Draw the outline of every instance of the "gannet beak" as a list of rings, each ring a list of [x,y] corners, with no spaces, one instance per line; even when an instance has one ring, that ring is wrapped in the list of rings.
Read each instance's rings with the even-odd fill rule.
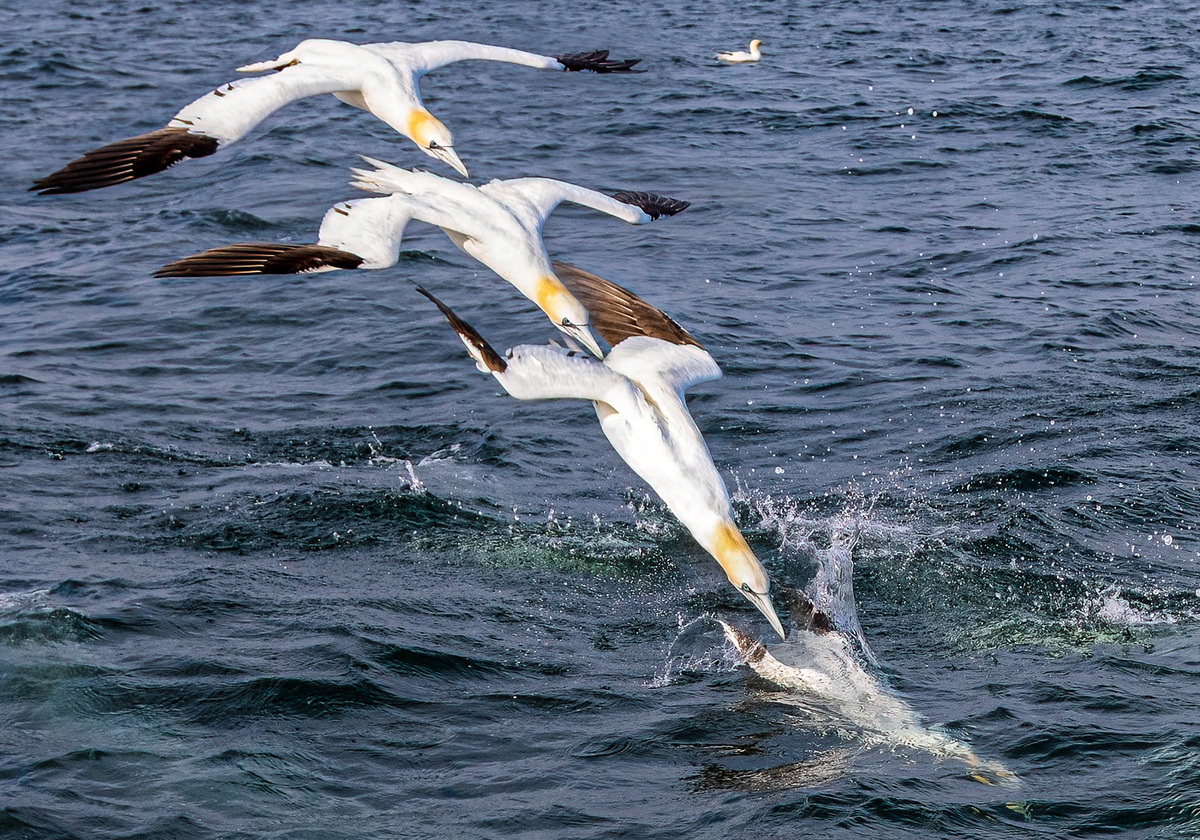
[[[771,625],[784,641],[787,637],[781,622],[775,611],[770,599],[769,593],[758,593],[746,588],[738,590],[767,618]]]
[[[453,168],[464,177],[469,177],[469,173],[467,169],[452,147],[432,144],[421,149],[431,156],[447,164]]]
[[[598,359],[604,360],[604,354],[598,342],[588,326],[584,325],[575,325],[563,325],[560,328],[564,333],[579,342]]]

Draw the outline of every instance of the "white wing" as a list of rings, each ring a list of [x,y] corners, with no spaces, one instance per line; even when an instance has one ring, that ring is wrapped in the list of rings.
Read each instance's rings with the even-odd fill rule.
[[[636,387],[628,378],[583,354],[571,352],[559,347],[522,345],[508,351],[505,371],[493,373],[511,396],[523,400],[548,399],[581,399],[605,403],[620,411],[627,411],[638,398]]]
[[[317,245],[335,248],[363,257],[362,269],[376,269],[390,267],[398,261],[401,242],[406,225],[413,217],[410,205],[400,197],[388,196],[362,199],[337,204],[327,211],[321,225]]]
[[[539,178],[522,178],[507,180],[495,180],[480,187],[480,191],[506,204],[534,230],[539,230],[552,212],[560,203],[567,201],[585,206],[618,218],[631,224],[645,224],[652,220],[649,215],[637,207],[625,203],[597,191],[553,179]]]
[[[383,57],[399,68],[411,71],[415,77],[462,60],[479,60],[496,61],[550,70],[564,70],[563,66],[556,59],[519,50],[463,41],[446,40],[420,43],[393,42],[362,45],[367,49]]]
[[[359,86],[361,80],[344,73],[333,74],[327,69],[296,65],[270,75],[237,80],[224,85],[191,103],[178,112],[168,125],[215,137],[223,145],[238,141],[269,115],[285,105],[299,99]]]
[[[681,402],[687,389],[696,384],[721,378],[722,372],[710,354],[701,347],[690,344],[678,344],[647,336],[631,336],[619,342],[608,354],[605,363],[610,369],[627,377],[650,392],[660,389],[674,393]]]

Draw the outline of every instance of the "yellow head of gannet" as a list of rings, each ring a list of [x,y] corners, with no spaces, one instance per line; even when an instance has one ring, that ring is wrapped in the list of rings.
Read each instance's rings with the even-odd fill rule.
[[[768,575],[739,530],[733,522],[727,520],[719,523],[709,540],[703,545],[717,560],[725,572],[731,584],[764,615],[781,637],[786,638],[782,625],[771,603],[769,595],[770,582]]]
[[[468,170],[455,152],[453,138],[449,129],[439,120],[424,109],[413,109],[408,118],[408,135],[424,153],[449,165],[465,177],[469,177]]]
[[[604,354],[590,329],[590,317],[587,309],[562,283],[557,277],[546,275],[538,282],[535,301],[559,330],[578,341],[600,359]]]

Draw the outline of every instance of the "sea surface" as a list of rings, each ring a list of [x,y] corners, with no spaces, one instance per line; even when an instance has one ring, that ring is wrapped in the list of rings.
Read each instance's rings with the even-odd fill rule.
[[[345,2],[45,2],[0,4],[0,582],[0,837],[91,838],[1191,838],[1200,837],[1200,12],[1195,3],[995,0],[698,3],[691,0]],[[414,281],[437,293],[500,348],[555,337],[537,309],[430,228],[413,224],[395,269],[261,278],[153,279],[156,267],[201,249],[241,241],[312,242],[325,209],[357,194],[347,183],[360,154],[453,175],[375,119],[327,96],[290,105],[232,148],[132,184],[66,197],[27,192],[32,182],[96,146],[162,126],[183,105],[309,36],[370,41],[468,39],[554,54],[606,47],[645,71],[619,77],[465,63],[427,75],[422,88],[475,179],[545,175],[604,190],[649,190],[693,201],[686,213],[640,227],[566,205],[545,226],[550,254],[624,284],[671,314],[712,351],[726,377],[696,388],[689,404],[735,497],[739,522],[780,586],[807,585],[838,529],[855,530],[853,593],[875,676],[925,720],[1016,775],[1008,784],[983,784],[961,763],[918,750],[868,743],[853,728],[803,715],[738,660],[716,618],[772,642],[767,625],[610,447],[585,403],[518,403],[477,370]],[[763,40],[760,65],[720,67],[711,54]]]

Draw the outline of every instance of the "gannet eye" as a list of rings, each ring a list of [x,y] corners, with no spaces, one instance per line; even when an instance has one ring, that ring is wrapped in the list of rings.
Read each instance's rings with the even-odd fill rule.
[[[754,593],[748,582],[743,582],[740,588],[745,592],[750,593]]]
[[[575,326],[568,318],[564,318],[561,322],[561,326],[570,328],[574,328]]]
[[[430,141],[428,148],[432,150],[438,149],[442,148],[440,144],[435,141]]]

